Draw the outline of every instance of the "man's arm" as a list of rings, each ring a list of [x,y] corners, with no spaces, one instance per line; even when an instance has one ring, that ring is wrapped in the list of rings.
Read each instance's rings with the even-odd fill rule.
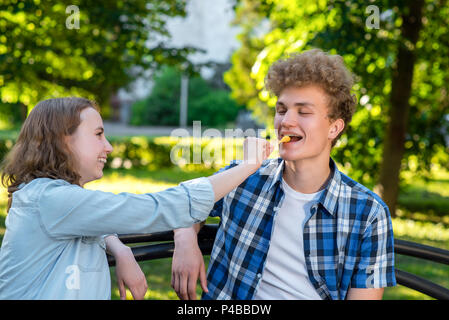
[[[346,300],[382,300],[384,289],[385,288],[370,288],[366,289],[362,288],[350,288],[347,295]]]
[[[196,224],[189,228],[183,228],[174,230],[175,249],[174,251],[172,263],[172,276],[171,285],[180,299],[187,300],[196,300],[196,287],[198,278],[200,279],[200,283],[203,291],[208,292],[205,268],[203,256],[197,241],[197,235],[201,228],[205,222]]]
[[[380,300],[383,296],[384,288],[397,285],[394,272],[394,241],[391,220],[389,213],[388,207],[379,205],[373,209],[373,213],[371,221],[365,230],[360,247],[359,257],[359,261],[352,276],[350,287],[348,291],[346,299],[351,300],[359,299],[360,300]]]

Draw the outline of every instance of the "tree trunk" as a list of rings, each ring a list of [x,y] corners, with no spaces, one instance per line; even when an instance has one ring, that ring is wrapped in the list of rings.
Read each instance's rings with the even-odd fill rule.
[[[424,0],[417,1],[410,1],[410,6],[408,11],[402,15],[403,22],[401,30],[402,40],[399,45],[395,66],[393,69],[389,116],[388,124],[384,142],[383,155],[380,174],[378,190],[382,198],[388,206],[392,216],[395,216],[397,201],[399,193],[399,176],[401,168],[401,162],[404,152],[404,147],[410,106],[409,101],[411,93],[414,66],[416,58],[414,49],[417,41],[422,24],[422,11]]]

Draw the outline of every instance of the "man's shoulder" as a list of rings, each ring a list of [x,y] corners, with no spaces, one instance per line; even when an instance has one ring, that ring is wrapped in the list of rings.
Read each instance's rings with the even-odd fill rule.
[[[353,200],[357,200],[365,203],[373,209],[370,211],[385,211],[389,213],[388,207],[379,195],[360,183],[356,181],[344,174],[340,172],[341,176],[341,183],[343,189],[341,193],[345,195],[345,197],[349,197]]]
[[[279,167],[282,163],[282,159],[280,158],[274,158],[272,159],[268,159],[264,160],[261,166],[256,172],[257,174],[262,175],[270,175],[275,174]]]

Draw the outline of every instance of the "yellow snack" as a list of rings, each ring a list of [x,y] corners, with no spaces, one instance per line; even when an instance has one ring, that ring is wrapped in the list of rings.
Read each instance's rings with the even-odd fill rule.
[[[290,136],[285,136],[280,140],[280,144],[281,143],[289,142],[291,140]]]

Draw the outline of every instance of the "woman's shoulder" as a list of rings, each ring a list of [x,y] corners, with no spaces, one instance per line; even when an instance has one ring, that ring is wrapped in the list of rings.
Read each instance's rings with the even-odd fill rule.
[[[62,185],[66,184],[71,185],[66,181],[59,179],[58,180],[49,178],[36,178],[28,182],[20,184],[17,191],[12,194],[12,208],[27,207],[35,207],[41,195],[43,190],[47,189],[46,187],[53,185]]]
[[[44,177],[42,178],[36,178],[27,183],[23,183],[19,186],[19,190],[23,191],[32,189],[36,189],[51,185],[56,185],[54,186],[63,185],[71,185],[70,183],[62,179],[55,179]]]
[[[40,194],[45,190],[52,187],[63,186],[69,186],[73,185],[66,181],[61,179],[41,178],[36,178],[27,183],[23,183],[19,186],[19,190],[13,193],[14,198],[27,198],[27,199],[39,197]]]

